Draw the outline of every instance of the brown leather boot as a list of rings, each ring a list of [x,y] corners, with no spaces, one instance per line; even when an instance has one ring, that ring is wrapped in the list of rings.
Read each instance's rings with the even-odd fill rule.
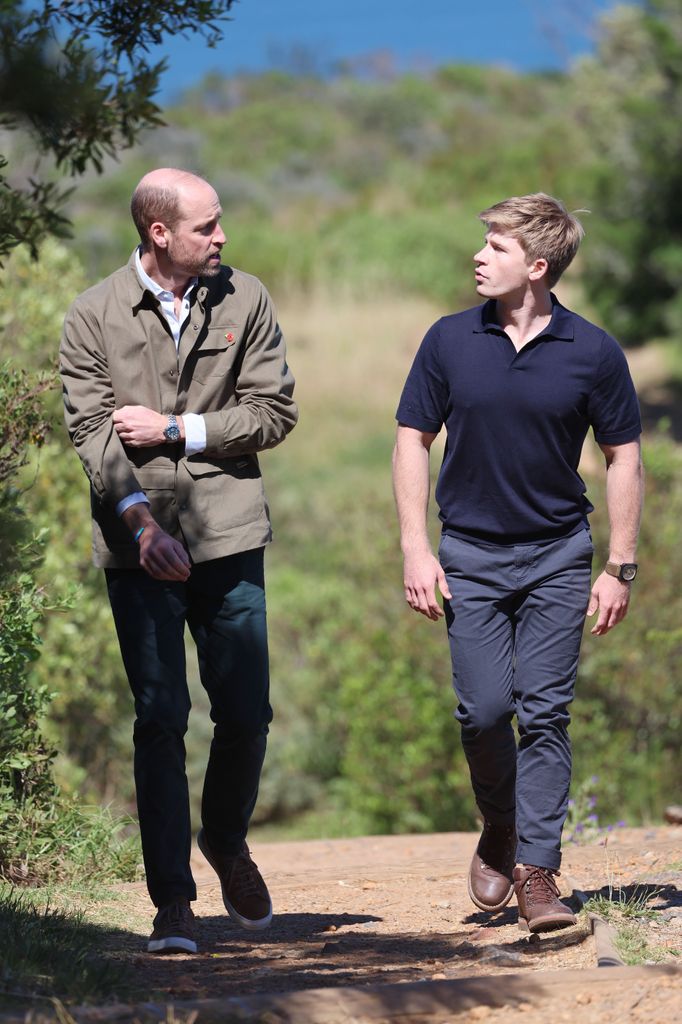
[[[519,927],[524,931],[541,932],[568,927],[576,924],[576,919],[572,912],[559,899],[559,891],[553,876],[560,873],[546,868],[530,865],[520,865],[513,870],[514,890],[517,896],[519,911]]]
[[[513,871],[515,863],[516,837],[514,825],[498,825],[484,820],[484,827],[475,853],[471,862],[468,879],[468,892],[473,903],[482,910],[494,913],[504,908],[510,900],[514,890],[513,879]]]

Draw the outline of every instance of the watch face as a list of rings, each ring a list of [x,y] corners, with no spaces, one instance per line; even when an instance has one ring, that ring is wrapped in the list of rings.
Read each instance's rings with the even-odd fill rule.
[[[633,564],[624,564],[621,568],[621,576],[624,581],[631,581],[635,578],[637,571],[637,565]]]
[[[163,433],[167,440],[173,442],[177,442],[180,438],[180,431],[178,426],[174,425],[165,428]]]

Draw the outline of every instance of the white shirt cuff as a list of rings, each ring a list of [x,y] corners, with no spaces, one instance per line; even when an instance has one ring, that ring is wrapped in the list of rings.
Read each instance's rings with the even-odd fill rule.
[[[138,503],[144,503],[149,505],[149,500],[143,492],[135,492],[123,499],[117,504],[115,509],[116,513],[119,517],[131,506]]]
[[[184,413],[182,417],[185,430],[185,454],[188,456],[199,453],[204,451],[206,447],[206,425],[203,415]]]

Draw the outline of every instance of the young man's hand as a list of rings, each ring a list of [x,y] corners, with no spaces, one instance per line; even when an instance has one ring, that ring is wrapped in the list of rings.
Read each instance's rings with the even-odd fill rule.
[[[597,578],[592,589],[587,611],[588,617],[599,611],[597,622],[590,631],[592,635],[599,636],[604,635],[625,618],[630,598],[630,584],[622,581],[603,571]]]
[[[443,569],[436,557],[429,550],[418,554],[405,555],[404,564],[404,584],[406,600],[412,609],[435,621],[445,614],[437,599],[435,589],[437,584],[441,594],[447,599],[452,598]]]

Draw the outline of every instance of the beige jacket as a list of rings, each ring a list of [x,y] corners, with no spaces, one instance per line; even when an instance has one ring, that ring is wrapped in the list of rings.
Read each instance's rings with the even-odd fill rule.
[[[297,422],[297,409],[292,397],[294,381],[286,363],[284,343],[268,293],[256,278],[229,267],[222,267],[219,276],[201,279],[176,353],[175,343],[156,299],[139,281],[132,256],[128,264],[77,298],[67,313],[59,356],[67,427],[91,484],[94,562],[101,567],[130,567],[138,565],[138,547],[114,510],[119,501],[136,491],[145,491],[154,517],[165,530],[184,543],[196,563],[261,546],[271,539],[270,521],[256,453],[278,445]],[[113,411],[125,405],[142,405],[164,414],[198,413],[205,418],[207,437],[206,451],[187,457],[181,443],[145,448],[126,447],[113,428]]]

